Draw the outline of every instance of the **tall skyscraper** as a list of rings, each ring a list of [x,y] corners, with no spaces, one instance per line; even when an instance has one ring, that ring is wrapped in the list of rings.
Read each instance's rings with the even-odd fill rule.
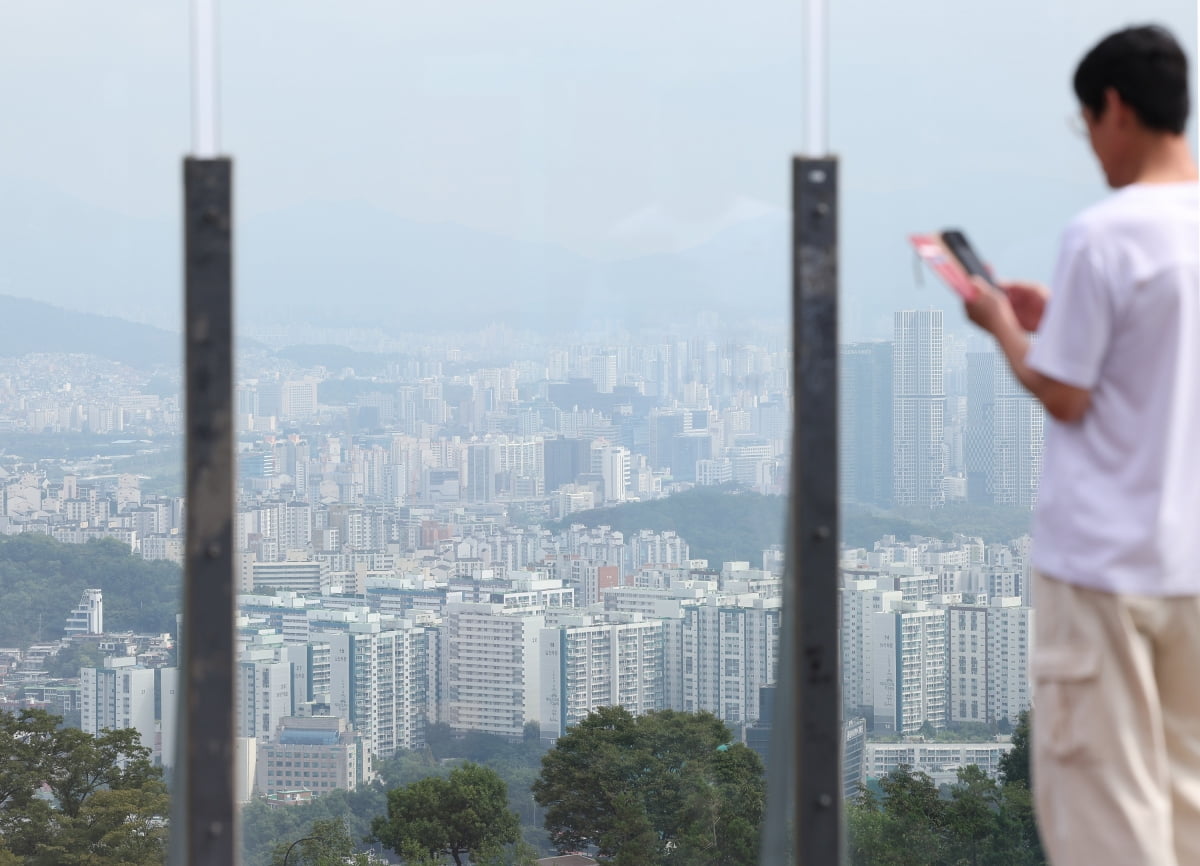
[[[1042,407],[1016,380],[1004,359],[997,355],[995,397],[994,408],[992,486],[994,501],[1000,505],[1013,505],[1031,508],[1036,504],[1038,484],[1041,472],[1043,440],[1044,412]]]
[[[943,354],[943,313],[938,310],[899,311],[894,314],[893,367],[893,499],[897,506],[941,507],[945,500],[946,451],[943,434],[945,401]]]
[[[473,502],[490,502],[496,499],[496,476],[498,469],[498,456],[495,445],[489,443],[473,443],[468,446],[467,499]]]
[[[840,386],[841,494],[848,501],[886,507],[891,504],[893,489],[893,399],[892,344],[885,342],[848,344],[841,348]]]
[[[992,504],[991,479],[993,452],[993,422],[995,375],[995,352],[973,352],[967,354],[967,418],[964,440],[964,456],[968,501],[974,504]]]

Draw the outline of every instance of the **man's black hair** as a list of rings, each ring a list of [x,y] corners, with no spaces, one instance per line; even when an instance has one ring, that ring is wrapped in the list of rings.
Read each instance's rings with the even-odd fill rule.
[[[1180,134],[1185,130],[1190,108],[1190,100],[1187,58],[1179,44],[1169,31],[1159,26],[1140,26],[1125,29],[1107,36],[1087,53],[1075,71],[1073,86],[1079,101],[1098,119],[1104,110],[1105,92],[1110,86],[1132,108],[1144,126],[1152,130]]]

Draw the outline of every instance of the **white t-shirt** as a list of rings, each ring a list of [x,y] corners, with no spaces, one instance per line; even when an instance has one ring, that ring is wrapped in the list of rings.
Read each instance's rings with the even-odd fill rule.
[[[1048,418],[1038,503],[1033,520],[1033,567],[1051,577],[1107,592],[1161,596],[1200,594],[1200,187],[1195,183],[1129,185],[1081,214],[1066,229],[1046,311],[1026,363],[1049,378],[1091,391],[1091,404],[1080,423],[1064,423]]]

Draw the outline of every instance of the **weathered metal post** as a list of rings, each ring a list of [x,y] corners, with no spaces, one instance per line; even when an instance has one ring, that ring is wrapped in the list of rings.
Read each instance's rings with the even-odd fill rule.
[[[173,799],[171,861],[176,866],[229,866],[239,861],[235,808],[234,645],[234,598],[233,549],[234,498],[232,260],[232,161],[216,154],[215,8],[213,0],[193,0],[194,155],[184,160],[184,228],[186,435],[186,550],[180,661],[179,731]]]
[[[788,663],[792,686],[796,773],[795,836],[799,866],[824,866],[842,861],[842,709],[839,630],[838,552],[839,542],[838,455],[838,362],[837,159],[797,157],[793,164],[794,345],[795,395],[791,497],[789,513],[787,585],[792,597],[787,612],[795,629]]]
[[[826,75],[828,26],[826,0],[807,0],[805,37],[806,155],[792,159],[793,428],[785,577],[784,626],[772,749],[769,810],[762,861],[764,866],[785,863],[795,866],[835,866],[843,861],[843,738],[839,625],[838,360],[838,160],[827,153]]]

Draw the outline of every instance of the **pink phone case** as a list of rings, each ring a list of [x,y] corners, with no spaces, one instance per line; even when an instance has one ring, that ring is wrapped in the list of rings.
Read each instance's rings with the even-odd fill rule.
[[[939,237],[931,234],[915,234],[908,237],[918,255],[952,290],[965,300],[972,300],[978,295],[978,289],[969,276],[956,259],[947,249]]]

